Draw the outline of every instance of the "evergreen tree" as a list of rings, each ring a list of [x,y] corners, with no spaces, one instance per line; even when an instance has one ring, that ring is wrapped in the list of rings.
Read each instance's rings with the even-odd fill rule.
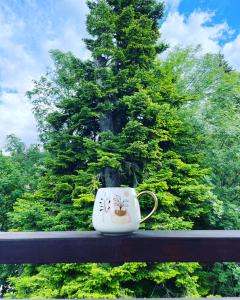
[[[159,41],[158,23],[163,14],[163,5],[155,0],[93,0],[88,2],[90,13],[87,19],[87,28],[91,38],[85,40],[87,48],[92,52],[92,60],[82,61],[71,54],[55,50],[51,52],[55,63],[55,69],[35,83],[35,88],[28,94],[32,100],[42,139],[49,154],[44,175],[40,180],[37,193],[27,193],[15,204],[15,211],[11,215],[12,226],[14,230],[92,230],[91,217],[95,191],[102,186],[125,186],[136,187],[139,191],[148,189],[156,193],[161,204],[157,212],[148,223],[142,225],[142,229],[191,229],[205,210],[204,202],[207,198],[209,189],[204,183],[205,169],[199,167],[199,159],[197,155],[184,154],[178,151],[177,140],[185,137],[186,133],[178,113],[180,107],[189,100],[188,96],[179,94],[175,77],[169,69],[163,68],[156,56],[167,47]],[[45,266],[26,266],[21,276],[10,278],[15,291],[11,296],[24,298],[29,297],[63,297],[67,298],[120,297],[132,296],[136,297],[165,296],[197,296],[202,292],[198,288],[198,279],[195,274],[199,264],[170,264],[127,263],[117,266],[107,264],[61,264]],[[143,214],[150,210],[152,205],[147,198],[141,202]]]

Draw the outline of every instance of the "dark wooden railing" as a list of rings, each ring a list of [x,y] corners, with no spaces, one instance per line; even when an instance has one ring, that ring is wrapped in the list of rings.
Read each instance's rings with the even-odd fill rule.
[[[94,232],[17,232],[0,233],[0,263],[10,264],[31,263],[59,263],[76,262],[80,263],[93,262],[109,262],[113,263],[128,262],[201,262],[205,263],[220,262],[240,262],[240,231],[235,230],[223,231],[139,231],[131,235],[113,236],[104,236]]]

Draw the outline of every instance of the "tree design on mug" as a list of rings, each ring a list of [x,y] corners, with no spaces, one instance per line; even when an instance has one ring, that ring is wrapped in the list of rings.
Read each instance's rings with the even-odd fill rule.
[[[114,203],[114,212],[116,215],[121,217],[122,216],[126,215],[127,213],[128,201],[127,199],[122,199],[119,195],[115,195],[113,199]]]
[[[116,194],[111,197],[108,195],[104,194],[101,198],[99,204],[99,209],[101,213],[102,211],[102,220],[104,223],[109,219],[106,219],[107,215],[111,216],[111,222],[119,224],[123,224],[128,223],[131,221],[130,215],[127,210],[129,200],[125,198],[121,198],[121,196],[117,195]]]

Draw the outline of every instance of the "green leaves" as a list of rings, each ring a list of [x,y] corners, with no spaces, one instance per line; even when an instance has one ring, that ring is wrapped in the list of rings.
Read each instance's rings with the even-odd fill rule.
[[[4,149],[8,152],[5,155],[0,152],[0,231],[7,231],[11,228],[12,222],[11,214],[14,209],[19,197],[22,197],[25,192],[32,192],[35,190],[38,183],[38,177],[44,172],[43,161],[46,154],[42,153],[37,145],[31,145],[30,147],[26,147],[20,139],[13,135],[9,135],[7,138],[7,143]],[[19,276],[23,267],[16,265],[1,265],[0,270],[1,297],[11,289],[9,281],[9,276]],[[30,219],[24,221],[29,225]],[[38,208],[34,207],[35,214]],[[34,227],[30,226],[31,230]]]
[[[99,187],[118,185],[136,187],[138,191],[151,190],[157,194],[160,204],[159,208],[149,222],[142,225],[142,229],[189,229],[199,226],[202,214],[206,211],[209,186],[205,183],[206,169],[202,167],[199,156],[185,148],[196,143],[196,136],[189,134],[189,128],[182,119],[181,111],[194,96],[179,89],[186,81],[180,82],[182,71],[180,67],[176,75],[171,62],[159,62],[157,55],[165,48],[165,44],[159,42],[159,20],[163,13],[163,5],[155,0],[93,0],[88,2],[90,13],[87,19],[87,29],[91,36],[85,40],[87,47],[91,52],[92,60],[82,61],[69,53],[63,53],[57,50],[53,51],[54,68],[37,82],[33,90],[29,94],[33,104],[45,149],[50,153],[45,165],[45,172],[39,180],[39,185],[36,193],[27,193],[14,204],[14,212],[10,214],[13,230],[92,230],[91,218],[94,196]],[[45,266],[25,266],[21,277],[11,277],[11,282],[15,290],[10,297],[101,298],[132,297],[165,297],[171,295],[178,297],[189,295],[197,296],[199,288],[197,274],[198,264],[161,264],[133,263],[115,266],[107,264],[77,264]],[[152,202],[146,197],[141,199],[142,214],[146,215],[152,209]]]
[[[93,162],[88,164],[89,168],[89,171],[95,173],[100,173],[105,167],[109,167],[115,169],[119,169],[120,167],[120,162],[121,156],[117,154],[106,152],[100,150],[97,154],[98,157],[97,162]]]

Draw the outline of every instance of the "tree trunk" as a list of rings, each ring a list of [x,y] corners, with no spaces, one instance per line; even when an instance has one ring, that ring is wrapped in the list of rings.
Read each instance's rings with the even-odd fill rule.
[[[120,185],[120,175],[119,170],[108,167],[106,167],[102,172],[103,183],[105,187],[119,187]],[[100,123],[99,121],[100,126],[100,130],[101,132],[106,131],[110,131],[114,133],[114,127],[113,116],[111,111],[107,111],[100,119]]]

